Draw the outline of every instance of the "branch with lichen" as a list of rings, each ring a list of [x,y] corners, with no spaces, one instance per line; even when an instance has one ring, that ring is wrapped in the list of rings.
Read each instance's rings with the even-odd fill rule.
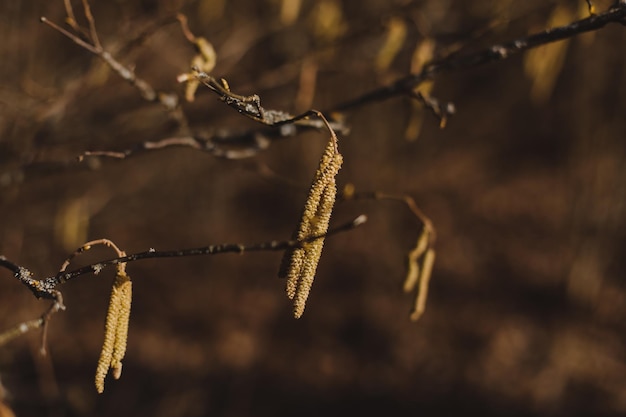
[[[350,230],[366,222],[366,216],[362,215],[351,221],[330,229],[326,228],[323,233],[309,234],[301,239],[295,239],[284,241],[272,241],[253,244],[238,244],[228,243],[180,250],[160,251],[153,249],[128,255],[115,246],[111,241],[104,239],[89,242],[79,248],[65,260],[57,274],[43,279],[36,279],[30,270],[10,261],[0,254],[0,267],[7,269],[39,299],[51,300],[52,304],[40,318],[26,321],[0,333],[0,346],[5,344],[30,331],[42,328],[42,353],[45,353],[45,338],[47,326],[53,314],[65,308],[62,295],[57,287],[78,277],[90,274],[98,275],[105,267],[116,266],[116,275],[113,285],[106,321],[104,343],[98,364],[95,382],[98,392],[103,392],[105,378],[110,368],[115,379],[119,378],[122,368],[121,364],[125,351],[132,294],[132,284],[126,272],[126,265],[132,262],[149,259],[211,255],[230,253],[273,251],[289,251],[306,246],[332,235]],[[117,257],[92,264],[70,271],[66,270],[74,257],[90,249],[95,245],[104,245],[112,248],[116,251]]]

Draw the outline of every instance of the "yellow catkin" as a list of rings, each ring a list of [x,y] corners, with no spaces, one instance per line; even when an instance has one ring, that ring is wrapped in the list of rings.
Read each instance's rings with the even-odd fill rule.
[[[321,235],[327,233],[331,215],[333,209],[337,191],[334,177],[341,166],[342,156],[337,154],[333,159],[332,166],[328,171],[329,175],[322,178],[326,183],[319,201],[316,214],[311,220],[310,230],[312,235]],[[300,275],[299,283],[294,303],[294,317],[299,318],[302,316],[310,290],[312,286],[321,255],[324,243],[324,238],[320,238],[310,243],[305,250],[305,260]]]
[[[297,236],[298,239],[302,239],[309,235],[311,231],[311,227],[314,223],[319,211],[320,202],[324,191],[334,179],[340,169],[341,163],[341,156],[335,154],[335,144],[330,140],[321,159],[321,160],[312,183],[305,205]]]
[[[335,155],[335,143],[331,140],[328,144],[321,159],[308,194],[298,228],[294,235],[294,239],[301,240],[311,235],[311,226],[314,222],[315,218],[323,191],[328,181],[333,179],[339,169],[333,162],[337,158]],[[279,272],[279,277],[287,277],[287,292],[290,299],[294,296],[298,278],[302,263],[302,258],[305,252],[300,248],[285,251]]]
[[[288,267],[286,289],[287,295],[289,299],[293,299],[295,296],[297,290],[300,273],[304,261],[305,255],[305,248],[296,248],[291,254]]]
[[[337,192],[335,178],[341,166],[343,160],[341,155],[337,152],[336,139],[333,135],[325,149],[312,182],[295,238],[301,240],[311,236],[323,235],[327,232]],[[279,275],[287,277],[286,291],[289,298],[294,300],[294,317],[298,318],[302,316],[314,278],[323,247],[324,239],[320,238],[304,244],[302,248],[298,248],[285,252]]]
[[[281,4],[280,17],[281,23],[287,26],[293,24],[297,19],[300,12],[301,6],[301,0],[282,0]]]
[[[297,231],[294,236],[295,239],[302,240],[311,234],[311,225],[313,224],[324,189],[330,178],[334,178],[332,163],[334,159],[334,146],[331,140],[326,148],[319,165],[310,188]],[[285,254],[287,258],[291,257],[293,253],[299,252],[295,249]]]
[[[216,62],[216,54],[212,44],[202,37],[195,38],[194,43],[199,53],[194,56],[191,61],[191,68],[195,68],[206,73],[210,73],[214,69]],[[195,94],[201,82],[196,78],[192,77],[188,79],[185,89],[185,99],[189,102],[193,102],[195,99]]]
[[[428,294],[428,288],[431,275],[435,259],[435,252],[433,249],[429,249],[424,256],[420,278],[419,288],[417,294],[414,308],[410,316],[411,321],[417,321],[421,316],[425,310],[425,307]]]
[[[200,81],[195,78],[189,78],[185,86],[185,100],[189,102],[195,102],[195,96],[196,92],[200,85]],[[192,59],[191,65],[199,67],[203,62],[201,56],[197,56]]]
[[[406,293],[413,291],[418,281],[420,269],[417,260],[417,258],[413,258],[409,255],[408,269],[406,277],[403,286],[403,291]]]
[[[301,276],[299,280],[298,284],[297,292],[294,298],[293,311],[294,318],[299,319],[303,314],[306,306],[306,302],[308,298],[313,282],[315,276]],[[311,263],[311,260],[307,260],[306,264],[307,263]]]
[[[425,227],[418,239],[415,247],[408,253],[408,271],[403,286],[404,293],[412,291],[417,283],[420,269],[418,264],[418,260],[426,250],[428,245],[429,237],[428,232]]]
[[[118,324],[116,330],[116,335],[113,353],[111,361],[111,367],[114,379],[119,379],[121,375],[122,365],[122,360],[126,351],[128,331],[132,298],[132,283],[129,277],[125,273],[122,275],[118,275],[117,279],[120,281],[119,286],[121,292],[120,311],[118,317]]]
[[[210,73],[214,69],[216,64],[217,58],[215,50],[213,46],[208,40],[203,37],[197,37],[194,42],[197,49],[199,53],[203,60],[202,66],[200,68],[203,72]]]
[[[112,289],[105,325],[105,332],[103,345],[97,367],[95,378],[95,385],[98,393],[104,392],[104,382],[109,369],[113,369],[113,376],[117,379],[121,374],[121,361],[125,354],[132,296],[132,284],[129,277],[125,272],[122,264],[119,268]]]
[[[564,66],[570,39],[566,39],[559,42],[554,42],[543,46],[539,48],[529,50],[524,56],[524,69],[527,76],[531,79],[532,83],[530,90],[530,97],[535,104],[544,104],[551,96],[557,81],[563,70]],[[566,24],[575,19],[575,14],[567,4],[558,4],[553,11],[547,24],[548,27],[556,27]]]
[[[302,316],[310,290],[312,286],[321,255],[324,243],[324,238],[320,238],[307,245],[304,265],[302,269],[296,296],[294,303],[294,317],[299,318]],[[330,183],[325,189],[320,201],[319,210],[312,228],[312,234],[316,235],[323,234],[327,232],[336,196],[337,189],[333,178]]]
[[[376,69],[380,72],[386,71],[401,50],[407,35],[407,26],[403,19],[395,17],[389,20],[386,38],[384,43],[378,53],[375,63]]]

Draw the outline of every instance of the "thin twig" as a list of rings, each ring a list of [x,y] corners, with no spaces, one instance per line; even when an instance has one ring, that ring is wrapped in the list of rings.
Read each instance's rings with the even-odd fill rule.
[[[68,31],[45,17],[41,17],[39,20],[65,36],[83,48],[104,60],[120,77],[128,82],[140,91],[142,97],[149,102],[158,102],[164,106],[168,111],[173,112],[178,108],[178,96],[173,93],[168,93],[158,92],[146,81],[138,77],[133,70],[123,65],[101,46],[95,26],[95,20],[92,14],[87,0],[83,0],[83,4],[85,15],[89,25],[88,37],[92,43],[87,42],[75,34]],[[67,21],[74,30],[81,34],[85,35],[85,30],[78,25],[75,19],[73,10],[66,0],[66,13],[68,14]],[[186,123],[182,114],[175,115],[183,125]]]
[[[89,151],[80,156],[79,160],[86,156],[98,156],[122,159],[145,151],[159,149],[172,146],[183,146],[203,151],[222,158],[235,159],[251,157],[269,146],[271,139],[292,136],[297,133],[296,126],[319,129],[324,127],[318,119],[310,118],[310,112],[295,116],[281,110],[268,110],[262,107],[258,95],[243,96],[233,93],[225,80],[218,80],[201,71],[191,74],[183,74],[178,80],[182,82],[195,76],[219,96],[221,100],[249,118],[273,128],[281,126],[281,129],[252,130],[247,132],[222,133],[206,138],[199,136],[182,137],[143,142],[130,149],[119,151]],[[442,102],[414,91],[415,87],[443,72],[464,69],[504,59],[529,49],[574,36],[577,34],[599,29],[612,22],[625,23],[626,5],[620,0],[614,7],[603,13],[560,27],[550,29],[466,55],[452,54],[445,58],[424,65],[419,73],[406,76],[388,86],[379,88],[347,102],[335,106],[324,114],[352,109],[370,102],[387,99],[394,96],[405,95],[418,99],[440,120],[440,126],[445,126],[448,116],[454,113],[454,104]],[[151,87],[135,77],[133,73],[114,60],[109,54],[98,52],[96,48],[44,18],[41,19],[79,45],[100,56],[125,79],[137,86],[146,99],[155,100],[155,93]],[[192,43],[196,38],[187,26],[185,17],[178,16],[185,37]],[[330,121],[334,131],[345,133],[349,130],[341,120]],[[168,107],[175,106],[178,100],[170,101]]]
[[[410,94],[413,89],[424,81],[431,79],[442,73],[467,69],[493,62],[503,60],[530,49],[569,38],[584,33],[600,29],[611,23],[617,23],[626,24],[626,2],[622,0],[606,11],[571,23],[567,25],[554,28],[550,28],[534,34],[492,46],[474,53],[463,55],[454,54],[439,60],[426,64],[420,72],[403,77],[391,84],[368,92],[358,97],[332,107],[330,111],[345,111],[372,102],[384,100],[396,96]]]
[[[87,242],[77,249],[64,261],[59,270],[59,273],[63,273],[67,268],[73,259],[77,256],[89,250],[94,246],[98,245],[102,245],[113,249],[116,253],[118,257],[124,256],[124,253],[115,243],[108,239],[103,238]]]
[[[281,251],[293,248],[301,247],[304,243],[311,242],[329,236],[352,229],[364,223],[367,219],[365,215],[360,215],[352,221],[333,228],[324,234],[309,236],[301,240],[277,241],[265,242],[253,244],[235,244],[231,243],[205,246],[205,247],[165,251],[159,251],[152,249],[145,251],[107,260],[83,267],[69,272],[61,273],[56,276],[45,279],[46,283],[55,286],[68,281],[79,276],[101,270],[106,267],[123,263],[128,263],[147,259],[212,255],[228,253],[237,253],[267,251]]]
[[[239,133],[231,132],[224,134],[224,132],[216,133],[208,137],[194,136],[170,137],[155,141],[149,141],[141,142],[132,148],[120,151],[87,151],[78,156],[78,160],[82,161],[87,157],[106,157],[118,159],[125,159],[145,152],[159,150],[171,147],[184,147],[206,152],[215,157],[227,159],[238,159],[249,158],[268,148],[272,140],[291,136],[296,133],[296,129],[265,129],[263,130],[251,130]]]
[[[596,10],[594,5],[593,4],[591,0],[586,0],[586,2],[588,6],[589,14],[592,15],[596,14]]]
[[[324,127],[324,123],[316,119],[311,119],[290,124],[295,119],[290,119],[262,129],[253,129],[240,132],[225,132],[221,131],[205,136],[192,136],[170,137],[154,141],[141,142],[128,149],[117,151],[106,150],[102,151],[87,151],[78,156],[78,161],[82,161],[87,157],[105,157],[119,159],[125,159],[145,152],[163,149],[171,147],[185,147],[190,148],[208,153],[215,157],[227,159],[241,159],[253,157],[262,151],[268,149],[272,142],[276,140],[294,136],[303,130],[318,130]],[[347,133],[348,129],[342,121],[328,121],[332,129],[341,133]],[[316,114],[314,110],[305,114],[307,115]]]
[[[0,334],[0,346],[2,346],[31,330],[39,328],[43,325],[43,319],[41,318],[32,320],[26,321],[15,326],[1,333]]]
[[[84,36],[88,36],[87,35],[78,24],[74,13],[72,3],[71,5],[71,0],[64,0],[64,5],[67,17],[66,19],[66,23],[70,25],[76,32],[83,33]]]
[[[340,194],[338,198],[345,201],[352,200],[374,200],[379,201],[383,200],[400,202],[404,204],[419,221],[424,229],[429,234],[429,246],[434,245],[436,238],[436,231],[432,222],[419,207],[415,201],[411,196],[390,194],[376,191],[362,191],[356,192],[351,184],[348,184]]]
[[[440,128],[445,128],[448,120],[449,116],[454,115],[456,111],[454,104],[449,102],[443,103],[437,99],[430,96],[426,96],[420,91],[413,90],[407,94],[411,97],[416,99],[424,105],[428,109],[432,112],[434,116],[440,120]]]
[[[0,254],[0,267],[7,269],[23,284],[27,286],[36,297],[52,300],[52,304],[40,318],[23,322],[6,331],[0,333],[0,346],[7,343],[25,333],[38,328],[42,328],[42,337],[41,350],[42,354],[46,353],[46,339],[48,323],[53,314],[65,308],[61,292],[56,289],[57,286],[79,276],[91,273],[98,273],[104,268],[114,265],[119,266],[131,262],[148,259],[208,255],[214,255],[226,253],[236,253],[266,251],[282,251],[301,247],[306,244],[332,235],[350,230],[361,225],[367,221],[366,215],[360,215],[350,222],[339,225],[325,233],[306,237],[300,240],[274,241],[246,245],[242,244],[229,244],[213,245],[197,248],[167,251],[157,251],[153,249],[129,255],[121,256],[86,266],[69,272],[65,272],[66,267],[74,256],[85,251],[92,245],[103,244],[114,248],[118,254],[124,254],[111,241],[104,239],[89,242],[81,247],[64,262],[58,274],[41,280],[34,279],[31,271],[8,260]]]
[[[78,45],[92,53],[98,55],[99,53],[98,49],[66,30],[55,23],[42,16],[40,19],[41,22],[46,24],[59,32],[71,40]]]
[[[272,241],[246,245],[229,243],[180,250],[160,251],[150,249],[146,251],[115,258],[96,263],[67,272],[61,272],[56,275],[40,280],[34,279],[31,271],[8,260],[0,255],[0,266],[11,271],[16,278],[30,289],[36,297],[58,301],[62,306],[62,300],[58,300],[61,294],[56,290],[56,286],[79,276],[91,273],[99,272],[105,267],[147,259],[212,255],[227,253],[235,253],[269,251],[281,251],[299,247],[306,243],[352,229],[361,225],[368,219],[365,215],[361,215],[351,221],[331,229],[326,233],[318,235],[308,236],[302,240]]]
[[[428,289],[435,258],[435,251],[433,247],[436,239],[436,231],[431,221],[418,206],[412,197],[405,195],[397,195],[378,192],[355,192],[353,185],[348,184],[339,197],[344,200],[369,199],[378,201],[385,200],[403,203],[421,223],[421,230],[418,236],[416,244],[408,253],[407,260],[407,271],[403,286],[404,292],[408,293],[416,289],[414,304],[410,316],[411,321],[417,321],[424,314],[428,293]]]
[[[169,24],[174,23],[177,21],[175,16],[170,14],[157,19],[149,21],[146,26],[139,28],[132,27],[133,32],[128,35],[121,45],[114,47],[110,46],[110,50],[120,59],[128,55],[137,47],[145,43],[147,39],[160,29]]]
[[[192,68],[194,74],[183,74],[177,78],[179,82],[187,81],[191,78],[196,78],[219,96],[222,101],[243,115],[262,124],[273,127],[278,127],[289,124],[319,128],[325,127],[325,123],[319,118],[315,119],[309,117],[316,116],[321,112],[314,110],[310,110],[298,115],[293,115],[285,111],[266,109],[261,106],[260,97],[255,94],[249,96],[241,95],[232,92],[229,85],[225,79],[217,79],[202,71],[197,68]],[[334,130],[341,131],[346,128],[340,122],[330,122],[330,125]]]
[[[100,50],[104,50],[103,49],[96,31],[95,22],[93,15],[91,12],[90,6],[87,0],[82,0],[83,7],[85,16],[88,22],[89,26],[90,38],[96,48]]]

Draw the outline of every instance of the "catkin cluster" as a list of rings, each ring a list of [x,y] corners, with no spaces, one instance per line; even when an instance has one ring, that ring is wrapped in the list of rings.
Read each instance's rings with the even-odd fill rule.
[[[112,289],[105,325],[105,337],[97,367],[95,378],[95,385],[98,393],[104,392],[104,380],[110,368],[112,370],[112,374],[115,379],[119,379],[122,371],[122,360],[125,355],[130,313],[132,298],[132,283],[129,276],[125,273],[125,264],[119,264]]]
[[[321,159],[310,188],[298,229],[295,235],[295,239],[302,241],[314,236],[322,236],[327,233],[337,191],[335,178],[341,166],[343,159],[337,148],[337,138],[331,130],[331,137]],[[292,249],[286,252],[284,256],[279,276],[287,278],[286,289],[287,295],[294,303],[294,317],[298,319],[302,316],[320,258],[324,242],[324,236],[311,241],[303,243],[302,247]]]

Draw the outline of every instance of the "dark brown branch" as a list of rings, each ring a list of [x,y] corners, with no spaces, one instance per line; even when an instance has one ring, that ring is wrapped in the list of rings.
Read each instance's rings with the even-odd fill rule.
[[[248,96],[236,94],[232,92],[226,80],[222,78],[218,80],[197,68],[192,68],[194,74],[184,74],[178,77],[179,82],[183,82],[192,78],[196,78],[212,91],[218,95],[223,102],[243,115],[253,120],[268,126],[274,127],[278,127],[290,124],[295,124],[319,129],[326,127],[320,118],[311,119],[310,116],[318,116],[320,112],[316,110],[310,110],[298,115],[293,115],[285,111],[266,109],[261,106],[260,97],[255,94]],[[333,130],[341,132],[347,128],[340,122],[333,121],[329,123]]]
[[[396,96],[410,94],[415,87],[427,80],[432,79],[442,73],[468,69],[489,63],[503,60],[530,49],[576,36],[580,34],[600,29],[611,23],[617,23],[626,24],[626,4],[625,0],[621,0],[605,12],[559,27],[547,29],[543,31],[487,48],[474,53],[463,55],[454,54],[440,60],[434,61],[424,66],[421,72],[409,75],[399,79],[390,85],[375,89],[360,96],[335,106],[329,111],[345,111],[371,102],[384,100]]]
[[[132,148],[120,151],[87,151],[79,156],[77,160],[82,161],[86,157],[106,157],[120,159],[124,159],[143,152],[173,147],[186,147],[209,153],[216,157],[228,159],[240,159],[252,157],[261,151],[268,148],[272,140],[293,136],[297,134],[300,129],[321,129],[326,127],[321,118],[311,118],[311,116],[319,116],[320,112],[316,110],[311,110],[297,116],[282,111],[268,110],[261,107],[259,95],[245,96],[239,95],[231,92],[225,80],[219,81],[205,73],[199,71],[198,76],[206,86],[219,95],[220,99],[240,113],[269,127],[265,129],[255,129],[242,132],[216,133],[208,137],[194,136],[172,137],[154,141],[141,142]],[[328,122],[332,130],[344,134],[348,134],[348,128],[341,120]],[[186,80],[189,74],[184,74],[178,80]]]
[[[366,222],[367,219],[365,215],[360,215],[352,221],[341,225],[330,230],[326,234],[310,236],[302,240],[274,241],[251,244],[235,244],[229,243],[225,244],[211,245],[203,247],[168,251],[158,251],[154,249],[108,260],[87,266],[68,272],[64,272],[45,279],[48,285],[54,286],[61,284],[79,276],[90,273],[99,273],[103,268],[114,265],[148,259],[178,257],[213,255],[228,253],[237,253],[267,251],[280,251],[300,247],[306,243],[352,229]]]
[[[142,142],[133,148],[121,151],[101,151],[85,152],[79,159],[89,155],[123,159],[142,152],[173,146],[182,146],[203,151],[222,158],[235,159],[251,157],[269,146],[272,139],[296,135],[298,127],[319,129],[323,127],[320,121],[309,117],[312,113],[308,112],[296,116],[280,110],[270,110],[263,108],[258,95],[245,96],[233,93],[224,79],[218,80],[200,70],[192,74],[183,74],[178,81],[185,81],[195,77],[219,96],[222,101],[242,114],[271,128],[268,129],[216,134],[207,138],[198,135]],[[391,85],[376,89],[352,100],[338,105],[324,113],[349,110],[371,102],[387,99],[399,95],[406,95],[418,99],[440,120],[440,125],[445,126],[448,117],[454,113],[453,103],[442,102],[414,91],[415,87],[443,72],[464,69],[504,59],[532,48],[565,39],[583,33],[599,29],[610,23],[616,22],[626,24],[626,4],[623,0],[607,11],[560,27],[547,30],[465,55],[453,54],[443,59],[426,64],[420,72],[401,78]],[[43,18],[42,20],[79,45],[102,58],[125,79],[134,84],[148,100],[154,100],[156,92],[106,52],[100,49],[99,43],[94,46]],[[71,27],[88,39],[94,37],[95,25],[88,15],[90,30],[80,28],[75,22],[70,8],[68,12]],[[169,108],[176,107],[178,98],[160,94],[159,100]],[[340,121],[331,121],[332,129],[347,134],[347,127]],[[196,38],[184,26],[182,31],[190,41]],[[589,1],[590,14],[595,10]]]
[[[1,346],[27,332],[35,329],[42,328],[41,353],[46,354],[46,338],[48,324],[53,314],[64,309],[62,293],[56,289],[57,286],[79,276],[91,273],[97,274],[104,268],[114,265],[123,265],[127,263],[147,259],[194,256],[265,251],[279,251],[293,249],[322,238],[352,229],[361,225],[367,221],[366,215],[361,215],[351,221],[336,227],[323,234],[309,236],[301,240],[275,241],[247,245],[241,244],[227,244],[213,245],[197,248],[167,251],[157,251],[153,249],[143,252],[127,255],[108,240],[104,239],[88,242],[68,257],[62,266],[58,274],[41,280],[34,279],[31,271],[12,262],[0,255],[0,267],[7,269],[38,298],[51,300],[52,304],[40,318],[24,322],[0,333],[0,346]],[[117,252],[118,257],[93,264],[68,272],[64,270],[76,255],[81,254],[95,244],[103,244],[112,248]]]
[[[246,245],[228,243],[188,249],[165,251],[157,251],[153,249],[146,251],[115,258],[103,261],[67,272],[63,271],[54,276],[40,280],[34,279],[31,271],[8,260],[0,255],[0,266],[10,270],[17,279],[31,290],[36,297],[52,300],[63,306],[60,292],[56,290],[56,286],[79,276],[91,273],[97,274],[105,267],[147,259],[212,255],[227,253],[235,253],[269,251],[280,251],[300,247],[306,243],[355,228],[366,222],[366,215],[361,215],[350,222],[341,225],[329,230],[327,234],[309,236],[302,240],[274,241]]]
[[[25,268],[8,261],[5,257],[0,255],[0,266],[10,270],[17,279],[29,288],[37,298],[42,298],[52,300],[53,302],[43,315],[38,319],[28,321],[20,324],[11,329],[0,334],[0,346],[28,331],[38,328],[42,328],[41,353],[46,354],[46,341],[48,324],[53,314],[61,310],[65,310],[62,294],[51,285],[43,280],[37,280],[33,279],[31,271]]]

